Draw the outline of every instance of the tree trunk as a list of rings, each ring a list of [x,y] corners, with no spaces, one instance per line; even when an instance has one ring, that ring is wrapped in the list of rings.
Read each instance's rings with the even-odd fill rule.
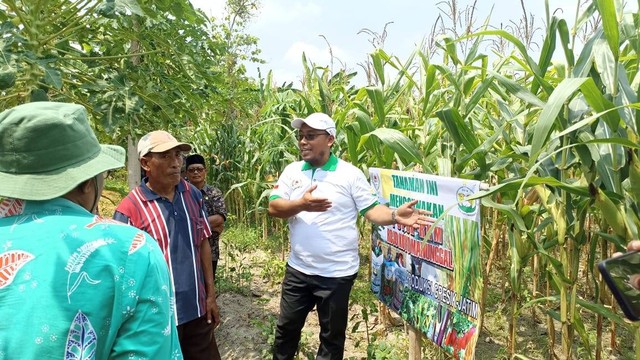
[[[136,187],[140,184],[141,176],[141,171],[136,145],[137,140],[132,138],[132,136],[128,136],[127,141],[127,164],[128,174],[127,179],[130,191]]]
[[[136,138],[130,133],[127,138],[127,163],[128,175],[127,179],[130,191],[132,190],[140,184],[141,180],[141,169],[137,149],[137,145],[138,139]],[[132,54],[136,54],[140,52],[140,44],[137,40],[133,40],[129,52]],[[140,64],[140,56],[135,55],[130,59],[135,68]],[[137,32],[139,28],[139,24],[134,16],[133,25],[133,29]]]

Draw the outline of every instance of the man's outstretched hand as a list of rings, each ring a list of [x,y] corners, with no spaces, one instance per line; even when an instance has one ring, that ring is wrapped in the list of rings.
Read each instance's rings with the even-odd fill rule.
[[[417,204],[418,200],[417,199],[405,203],[396,209],[396,215],[395,219],[398,224],[408,226],[413,226],[414,228],[418,228],[422,225],[428,225],[433,223],[433,219],[430,218],[431,212],[426,210],[416,209],[413,207]]]

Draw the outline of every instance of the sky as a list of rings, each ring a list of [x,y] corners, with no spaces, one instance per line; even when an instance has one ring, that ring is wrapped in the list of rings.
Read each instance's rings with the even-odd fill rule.
[[[387,22],[387,35],[384,46],[386,52],[404,61],[431,31],[441,9],[449,9],[439,0],[261,0],[259,9],[247,27],[246,32],[259,38],[258,46],[262,51],[260,57],[267,62],[263,64],[246,64],[248,75],[257,78],[258,66],[263,76],[271,69],[276,83],[291,82],[298,85],[303,74],[302,57],[303,51],[308,59],[321,66],[331,66],[331,51],[336,59],[333,64],[335,70],[345,67],[361,74],[356,80],[364,81],[363,70],[358,64],[366,61],[368,55],[374,48],[370,41],[372,37],[361,30],[366,29],[381,34]],[[490,18],[490,24],[497,27],[519,21],[522,15],[520,0],[476,0],[476,25],[480,26],[485,19]],[[548,0],[551,11],[567,21],[570,27],[574,22],[578,0]],[[216,17],[223,17],[225,0],[191,0],[194,6]],[[545,11],[544,0],[524,0],[527,14],[532,14],[538,27],[544,27]],[[471,4],[474,0],[457,0],[458,8],[462,9]],[[637,1],[625,7],[630,10],[637,10]],[[539,39],[542,34],[541,29],[537,34]]]

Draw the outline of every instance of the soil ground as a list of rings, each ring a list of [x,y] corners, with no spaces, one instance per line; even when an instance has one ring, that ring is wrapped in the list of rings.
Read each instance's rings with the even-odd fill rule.
[[[216,335],[220,351],[223,359],[270,359],[269,337],[273,335],[273,329],[279,308],[279,286],[262,277],[262,268],[268,264],[266,253],[256,250],[247,258],[252,265],[252,277],[248,294],[241,294],[234,292],[225,292],[218,296],[218,303],[221,309],[222,323],[216,331]],[[499,302],[491,305],[485,316],[485,323],[476,347],[476,359],[508,359],[506,340],[510,318],[506,316],[507,310]],[[526,312],[518,319],[518,353],[529,359],[549,359],[548,330],[545,316],[539,312],[535,319],[530,312]],[[369,358],[407,359],[408,337],[400,317],[392,313],[390,322],[401,325],[383,326],[380,318],[376,315],[370,322],[369,333],[377,336],[378,341],[384,341],[397,351],[382,352],[385,356]],[[367,335],[363,325],[357,331],[352,332],[353,325],[362,319],[361,306],[351,306],[345,353],[345,359],[367,359]],[[305,325],[301,347],[303,355],[299,355],[298,359],[306,359],[317,350],[319,325],[316,313],[311,312]],[[612,352],[609,347],[603,350],[603,359],[634,359],[628,343],[630,339],[629,334],[620,333],[618,341],[625,345],[622,349]],[[423,341],[423,359],[449,359],[435,346]],[[562,359],[560,325],[557,321],[554,326],[556,331],[555,359]],[[574,359],[588,359],[587,354],[576,350]],[[609,334],[605,333],[605,346],[611,342]],[[356,281],[366,281],[360,278]],[[497,293],[492,296],[501,296]]]
[[[270,359],[269,338],[273,336],[273,331],[279,308],[279,286],[262,277],[262,268],[268,264],[266,253],[256,250],[247,259],[252,265],[252,277],[248,294],[225,292],[219,295],[218,302],[221,309],[222,323],[216,331],[216,335],[220,351],[223,359],[237,360]],[[510,318],[504,303],[489,301],[484,325],[476,347],[476,359],[509,359],[506,342]],[[548,328],[545,315],[539,312],[534,319],[531,312],[524,312],[518,320],[518,337],[517,352],[529,359],[550,359]],[[390,322],[401,325],[383,326],[380,318],[376,315],[370,322],[369,333],[377,335],[377,340],[389,344],[395,351],[380,352],[385,356],[368,358],[407,359],[408,336],[400,318],[392,313]],[[357,331],[352,332],[353,325],[362,319],[361,308],[357,306],[351,306],[345,353],[345,359],[367,359],[367,335],[363,325]],[[619,349],[611,351],[610,345],[610,332],[604,332],[603,359],[633,359],[630,334],[618,329],[618,339]],[[311,312],[306,322],[301,343],[302,354],[297,359],[306,359],[317,350],[319,327],[316,312]],[[423,359],[449,359],[446,355],[435,346],[423,340]],[[563,359],[561,344],[560,323],[554,322],[555,334],[554,359]],[[573,359],[589,359],[584,350],[576,348]],[[500,298],[500,289],[489,295]],[[367,281],[360,278],[356,281]],[[590,321],[585,317],[584,322]]]
[[[270,358],[269,336],[273,336],[274,325],[278,315],[280,290],[279,285],[261,277],[261,267],[266,265],[266,253],[258,251],[251,254],[249,261],[252,265],[252,277],[249,294],[244,295],[234,292],[221,293],[218,297],[218,303],[221,310],[221,324],[216,331],[216,336],[220,352],[223,359],[261,359]],[[348,331],[345,353],[345,358],[366,359],[366,334],[364,328],[355,332]],[[307,318],[301,342],[305,352],[314,353],[317,348],[318,342],[319,325],[316,312],[312,311]],[[350,318],[359,315],[360,308],[353,305],[350,311]],[[354,346],[359,342],[363,344],[358,347]],[[375,318],[374,325],[379,322]],[[349,325],[354,325],[352,320]]]

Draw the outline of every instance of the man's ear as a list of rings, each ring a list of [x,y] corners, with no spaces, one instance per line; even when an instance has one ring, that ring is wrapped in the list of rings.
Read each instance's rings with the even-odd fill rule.
[[[86,194],[92,191],[93,191],[94,187],[92,181],[95,181],[95,177],[93,177],[91,178],[86,180],[78,185],[78,189],[82,194]]]
[[[148,172],[150,168],[149,165],[149,163],[150,159],[145,157],[141,157],[140,159],[140,163],[141,167],[146,171],[144,172]]]

